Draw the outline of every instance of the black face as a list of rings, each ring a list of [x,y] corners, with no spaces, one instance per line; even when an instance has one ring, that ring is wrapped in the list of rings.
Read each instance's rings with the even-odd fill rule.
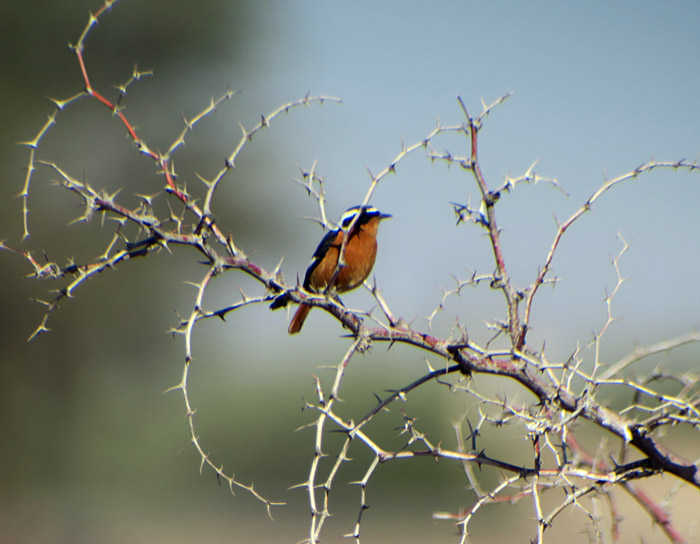
[[[377,217],[390,217],[389,215],[380,213],[377,209],[372,206],[356,206],[349,209],[341,216],[340,223],[341,227],[345,229],[349,226],[358,212],[361,214],[355,225],[359,226],[366,223],[371,219]]]

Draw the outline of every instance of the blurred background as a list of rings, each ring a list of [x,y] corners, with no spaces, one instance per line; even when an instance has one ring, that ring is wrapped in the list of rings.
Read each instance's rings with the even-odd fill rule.
[[[239,123],[250,129],[266,113],[309,92],[340,97],[344,103],[300,108],[278,118],[246,147],[234,171],[220,188],[214,208],[218,223],[257,264],[272,269],[284,256],[283,271],[288,280],[302,274],[323,231],[306,217],[318,216],[317,204],[292,180],[313,166],[324,179],[331,218],[363,199],[371,176],[389,165],[402,147],[424,139],[437,123],[461,124],[460,95],[474,116],[488,103],[511,91],[515,93],[486,119],[480,142],[482,167],[492,187],[523,173],[537,160],[536,174],[557,179],[565,192],[546,184],[518,187],[498,204],[508,269],[519,288],[531,283],[550,246],[558,220],[566,219],[605,181],[650,160],[697,160],[700,147],[698,3],[693,1],[592,3],[524,2],[269,2],[120,0],[86,40],[86,60],[94,86],[113,99],[136,65],[155,74],[129,87],[124,111],[151,149],[167,150],[189,119],[230,88],[239,93],[198,125],[174,158],[180,181],[197,194],[197,174],[212,178],[241,137]],[[306,480],[313,451],[312,430],[294,431],[314,418],[301,410],[304,397],[312,398],[314,373],[330,387],[331,371],[349,345],[335,322],[321,312],[312,313],[301,336],[287,337],[285,314],[252,307],[197,329],[190,386],[201,441],[214,459],[271,500],[286,502],[270,523],[263,507],[243,491],[232,497],[209,470],[199,474],[199,458],[190,444],[181,394],[163,392],[180,381],[184,359],[182,340],[166,333],[192,306],[194,290],[184,282],[201,280],[204,270],[192,250],[178,248],[126,264],[91,281],[49,319],[52,332],[27,343],[44,310],[30,299],[48,299],[56,286],[25,279],[31,270],[19,255],[0,252],[1,359],[0,538],[3,542],[297,542],[305,538],[309,514],[304,490],[287,488]],[[531,344],[546,345],[550,361],[561,361],[599,332],[608,318],[604,298],[618,283],[612,261],[627,240],[631,246],[619,263],[625,282],[611,304],[616,321],[606,334],[600,358],[612,363],[636,347],[681,335],[700,327],[700,293],[697,288],[700,181],[697,173],[658,171],[612,189],[566,236],[553,265],[561,284],[541,290],[533,308]],[[89,261],[103,253],[116,227],[110,222],[70,223],[84,212],[75,198],[52,184],[52,173],[39,169],[30,188],[30,238],[22,242],[22,190],[29,149],[16,143],[33,140],[54,108],[47,98],[65,99],[83,89],[77,62],[67,45],[76,41],[98,1],[5,0],[0,7],[3,85],[0,89],[0,240],[60,263]],[[469,174],[428,161],[420,151],[404,160],[376,191],[372,203],[395,217],[382,225],[375,278],[392,310],[425,331],[444,290],[476,273],[492,273],[493,264],[486,238],[475,225],[457,225],[450,202],[477,202],[478,190]],[[164,185],[151,160],[138,154],[121,125],[96,103],[84,99],[61,113],[39,148],[38,158],[49,161],[134,205],[133,193],[156,194]],[[363,522],[367,542],[456,542],[454,526],[431,520],[431,512],[467,508],[474,499],[459,465],[429,462],[383,466],[369,490],[370,509]],[[352,360],[343,392],[347,417],[359,418],[376,403],[373,393],[403,386],[425,373],[425,353],[377,345],[370,354]],[[434,334],[449,336],[457,315],[478,343],[489,339],[488,323],[505,317],[501,297],[483,286],[450,298],[431,324]],[[456,448],[452,423],[474,410],[470,400],[433,385],[412,396],[405,407],[433,440]],[[482,540],[523,541],[534,534],[531,503],[490,507],[471,527]],[[360,448],[336,485],[337,499],[324,541],[335,542],[353,529],[360,491],[344,483],[360,478],[370,459]],[[238,288],[256,296],[261,288],[240,274],[228,273],[209,290],[207,306],[213,310],[238,300]],[[669,503],[680,531],[698,542],[697,494],[683,490]],[[642,375],[656,365],[679,374],[697,366],[699,347],[691,345],[641,364],[635,371]],[[629,500],[621,503],[624,534],[650,542],[665,541]],[[526,442],[514,449],[506,433],[494,432],[481,444],[495,453],[511,447],[514,462],[528,455]],[[526,393],[500,380],[477,378],[476,384],[528,400]],[[681,454],[697,459],[697,438],[680,435],[671,444]],[[435,141],[437,150],[466,154],[465,140],[449,136]],[[344,298],[351,307],[370,309],[374,301],[361,290]],[[576,518],[561,534],[587,541],[583,520]],[[390,436],[402,420],[396,409],[382,423]],[[676,483],[669,479],[649,486],[660,499]],[[499,474],[484,472],[483,479],[493,484]],[[329,437],[329,453],[341,439]]]

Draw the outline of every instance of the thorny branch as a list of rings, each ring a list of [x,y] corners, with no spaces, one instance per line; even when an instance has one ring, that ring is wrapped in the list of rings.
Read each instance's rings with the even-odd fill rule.
[[[206,265],[191,311],[171,331],[184,337],[185,361],[181,382],[172,388],[183,393],[191,441],[205,465],[233,489],[244,489],[265,504],[268,512],[277,504],[259,494],[252,485],[242,484],[213,460],[201,442],[195,426],[195,410],[188,391],[189,368],[196,361],[191,338],[198,323],[284,296],[325,310],[350,332],[353,340],[337,366],[331,392],[324,391],[320,378],[315,379],[315,400],[305,406],[317,415],[309,426],[314,428],[314,453],[304,487],[312,515],[307,542],[317,543],[331,513],[332,489],[353,448],[361,447],[373,455],[360,481],[360,509],[350,537],[359,542],[368,484],[384,463],[428,457],[461,463],[477,498],[469,508],[454,513],[436,512],[435,519],[451,519],[459,526],[461,543],[469,541],[469,522],[484,505],[531,499],[536,523],[534,542],[544,542],[548,529],[565,510],[580,511],[600,533],[598,517],[585,497],[606,496],[614,512],[611,493],[617,486],[632,494],[673,543],[684,540],[660,505],[631,483],[665,472],[700,490],[697,461],[686,460],[667,450],[658,431],[667,426],[682,426],[695,431],[700,427],[700,394],[697,377],[656,374],[645,380],[625,377],[621,373],[639,359],[700,341],[697,331],[638,349],[604,369],[598,350],[613,319],[610,303],[624,281],[619,266],[626,243],[614,262],[619,282],[607,299],[608,321],[589,346],[578,347],[567,361],[549,361],[544,349],[531,347],[526,340],[531,312],[539,287],[551,280],[551,264],[568,230],[612,188],[656,170],[700,170],[698,162],[652,160],[603,183],[558,229],[531,285],[515,287],[509,275],[497,220],[498,201],[518,183],[545,181],[559,187],[557,180],[536,176],[531,170],[496,187],[483,175],[479,158],[480,132],[486,117],[511,94],[483,106],[480,114],[473,118],[462,98],[458,98],[465,122],[449,127],[439,123],[423,140],[402,148],[388,166],[376,174],[369,172],[370,183],[362,204],[368,204],[375,190],[407,156],[422,150],[429,159],[456,165],[471,174],[479,192],[479,205],[454,204],[458,220],[483,228],[489,238],[496,272],[459,282],[455,290],[446,292],[440,304],[467,285],[487,284],[503,294],[506,316],[498,331],[508,339],[507,347],[481,346],[458,324],[456,336],[444,337],[423,332],[396,316],[376,285],[367,286],[379,305],[382,317],[349,309],[334,297],[315,294],[285,282],[278,268],[266,271],[234,244],[232,236],[224,235],[210,213],[217,189],[233,171],[236,162],[248,143],[280,115],[301,106],[338,99],[311,95],[274,109],[251,128],[245,128],[220,170],[209,179],[199,178],[205,188],[201,206],[175,178],[172,157],[181,150],[194,127],[234,95],[229,90],[189,120],[165,153],[154,152],[133,126],[122,107],[128,88],[149,73],[135,70],[114,102],[92,86],[84,56],[86,40],[101,18],[112,8],[115,0],[107,0],[86,25],[73,49],[83,78],[84,91],[65,100],[53,100],[56,109],[32,140],[24,143],[29,149],[27,172],[22,192],[24,237],[29,235],[29,198],[33,174],[39,166],[51,169],[60,185],[80,198],[85,211],[77,220],[87,222],[95,216],[115,218],[118,228],[101,256],[88,263],[41,263],[29,252],[0,243],[0,248],[20,254],[31,266],[33,278],[65,282],[46,306],[45,314],[30,339],[48,330],[47,320],[63,300],[71,298],[88,279],[132,260],[176,244],[193,248]],[[132,209],[120,203],[117,194],[107,194],[76,178],[58,164],[38,158],[40,142],[57,121],[58,115],[84,97],[102,103],[123,127],[139,152],[154,161],[166,184],[161,194],[181,211],[160,218],[151,206],[153,197],[141,197],[141,205]],[[361,418],[341,415],[340,393],[345,372],[354,355],[377,343],[402,344],[419,348],[445,366],[433,368],[382,398]],[[407,399],[415,390],[433,385],[474,397],[480,414],[468,437],[452,448],[434,441],[418,429],[417,420],[402,410],[401,448],[386,446],[389,437],[369,431],[369,424]],[[516,465],[478,448],[481,428],[515,426],[533,445],[533,460]],[[242,294],[241,299],[214,310],[204,308],[205,293],[215,279],[239,270],[259,282],[262,293],[252,297]],[[585,419],[621,443],[621,454],[609,462],[587,452],[575,438],[576,423]],[[481,374],[510,378],[533,396],[525,404],[484,394],[472,383]],[[329,226],[325,210],[325,188],[314,164],[299,183],[318,204],[321,224]],[[469,145],[465,156],[436,152],[433,143],[445,134],[463,134]],[[496,468],[503,477],[488,491],[484,490],[471,471],[472,466]],[[606,404],[603,389],[631,394],[634,402],[619,412]],[[324,474],[321,459],[330,455],[324,439],[334,430],[346,437]],[[548,511],[542,496],[553,489],[565,489],[565,498]],[[655,388],[657,381],[674,377],[675,390]],[[595,350],[593,371],[583,363],[587,349]],[[139,237],[128,240],[124,227],[130,225],[138,231]],[[625,458],[632,447],[636,452],[634,460]]]
[[[187,136],[200,121],[214,112],[221,103],[232,98],[234,94],[230,91],[214,100],[200,113],[184,121],[185,126],[164,154],[154,151],[140,135],[123,110],[122,103],[130,86],[150,73],[135,68],[127,83],[117,86],[119,93],[116,101],[112,101],[92,86],[84,54],[86,40],[99,21],[112,7],[116,0],[105,0],[101,8],[91,15],[76,44],[71,46],[78,62],[84,85],[84,91],[65,100],[52,100],[56,108],[33,139],[24,143],[30,150],[26,176],[22,192],[24,237],[29,237],[29,199],[33,176],[38,166],[49,168],[58,176],[57,182],[82,200],[85,212],[74,221],[89,222],[96,215],[115,219],[119,227],[103,255],[92,262],[84,263],[69,262],[65,267],[50,261],[41,265],[31,253],[0,243],[0,248],[22,255],[32,266],[34,278],[68,281],[50,301],[39,301],[46,309],[40,323],[28,340],[50,330],[47,325],[50,316],[64,299],[70,299],[86,281],[135,257],[141,257],[174,244],[192,247],[205,257],[208,269],[203,280],[196,286],[198,291],[197,301],[189,318],[182,321],[172,332],[184,336],[186,349],[184,370],[181,382],[169,390],[180,390],[184,398],[192,442],[200,455],[202,468],[207,465],[216,473],[218,478],[227,481],[232,492],[236,487],[244,489],[265,504],[269,513],[272,506],[283,504],[265,499],[250,485],[242,484],[213,462],[202,446],[194,426],[195,413],[187,389],[189,369],[194,359],[192,349],[192,333],[197,322],[210,317],[221,317],[241,307],[268,299],[264,297],[243,300],[215,311],[206,311],[202,305],[203,296],[212,279],[228,269],[240,269],[260,280],[272,291],[280,291],[277,271],[269,272],[257,267],[234,245],[232,237],[224,235],[214,221],[210,208],[215,191],[233,168],[237,158],[248,142],[280,115],[304,105],[340,101],[333,97],[306,95],[302,99],[285,104],[262,116],[260,121],[250,129],[242,128],[242,135],[225,161],[225,166],[210,182],[202,178],[206,190],[202,208],[188,193],[184,185],[177,183],[172,160],[173,155],[184,146]],[[41,142],[56,122],[57,116],[81,98],[94,99],[106,107],[123,126],[139,153],[153,160],[165,181],[164,194],[174,197],[183,207],[182,214],[159,218],[152,207],[153,198],[160,195],[140,196],[141,205],[134,210],[120,204],[116,195],[96,190],[86,181],[80,181],[55,163],[38,159],[37,154]],[[127,224],[135,226],[140,236],[137,240],[128,240],[123,227]],[[124,246],[121,250],[116,246],[121,239]]]

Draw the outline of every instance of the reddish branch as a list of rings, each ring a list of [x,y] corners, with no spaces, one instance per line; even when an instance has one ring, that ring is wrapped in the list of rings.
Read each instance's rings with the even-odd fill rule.
[[[510,337],[515,340],[514,346],[518,351],[523,347],[525,333],[521,331],[518,306],[520,298],[512,286],[507,270],[500,240],[500,231],[496,220],[495,205],[500,197],[500,193],[490,191],[481,170],[478,157],[478,134],[481,128],[481,121],[483,114],[478,118],[473,118],[469,113],[463,101],[460,96],[458,99],[467,120],[468,132],[470,139],[470,169],[473,173],[482,196],[482,200],[486,213],[486,222],[485,226],[489,235],[497,270],[497,275],[493,280],[492,287],[501,289],[504,294],[508,311],[508,332]],[[488,113],[488,109],[483,113]]]

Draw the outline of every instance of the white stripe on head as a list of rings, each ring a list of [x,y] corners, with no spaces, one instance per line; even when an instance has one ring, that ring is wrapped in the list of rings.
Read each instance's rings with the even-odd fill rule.
[[[355,206],[350,208],[345,212],[341,216],[338,223],[341,228],[347,228],[358,213],[362,211],[363,214],[370,215],[377,215],[381,213],[373,206],[369,205],[364,207],[360,206]]]

